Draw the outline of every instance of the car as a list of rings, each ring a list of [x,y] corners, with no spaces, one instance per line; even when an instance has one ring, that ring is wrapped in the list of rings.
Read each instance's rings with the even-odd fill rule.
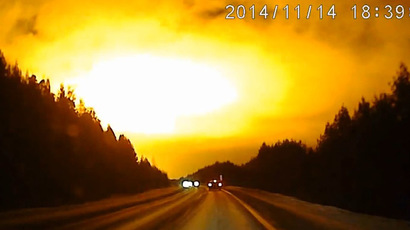
[[[184,189],[188,189],[193,187],[198,188],[200,186],[200,182],[198,180],[194,180],[194,181],[188,179],[184,179],[183,181],[182,179],[181,185]]]
[[[221,190],[223,186],[222,180],[218,180],[214,179],[215,180],[210,180],[207,184],[207,185],[209,189],[209,190],[214,189],[216,189]]]
[[[187,189],[193,187],[193,182],[189,180],[183,180],[181,184],[183,188]]]

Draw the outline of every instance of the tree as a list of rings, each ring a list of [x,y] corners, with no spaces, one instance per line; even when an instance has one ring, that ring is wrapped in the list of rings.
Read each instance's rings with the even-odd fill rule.
[[[142,165],[138,163],[135,151],[129,139],[122,134],[117,141],[114,131],[109,126],[107,131],[103,130],[94,110],[86,107],[83,100],[76,106],[75,102],[76,98],[74,91],[70,88],[66,89],[62,84],[56,98],[50,91],[50,80],[42,80],[38,83],[36,75],[22,76],[20,70],[17,65],[9,66],[0,51],[0,190],[0,210],[45,206],[62,205],[100,199],[116,194],[133,193],[168,185],[167,175],[151,165]],[[147,177],[152,178],[155,182],[145,181]]]

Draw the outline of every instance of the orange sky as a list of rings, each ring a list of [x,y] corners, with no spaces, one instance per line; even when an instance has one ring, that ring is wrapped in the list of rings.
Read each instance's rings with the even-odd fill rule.
[[[0,0],[0,48],[11,62],[18,61],[22,69],[50,78],[55,90],[61,82],[72,85],[88,106],[95,108],[104,125],[111,124],[117,133],[125,133],[131,138],[139,156],[144,155],[173,178],[190,173],[207,164],[228,159],[236,163],[243,163],[255,156],[262,141],[271,143],[284,138],[300,139],[313,147],[324,126],[343,104],[352,110],[362,96],[370,97],[387,90],[400,62],[409,63],[410,29],[409,5],[402,4],[407,8],[405,18],[387,20],[382,16],[365,20],[353,20],[351,8],[354,3],[338,0],[333,1],[336,7],[337,18],[318,20],[317,7],[322,3],[327,11],[331,5],[315,0],[301,6],[303,18],[310,3],[314,6],[311,18],[297,20],[293,9],[297,3],[282,1],[237,1],[229,0],[125,1],[90,1]],[[249,8],[253,2],[259,10],[265,2],[272,12],[275,3],[279,5],[277,20],[264,19],[225,20],[227,4],[243,4]],[[398,1],[371,1],[370,6],[383,9],[386,4],[398,5]],[[282,8],[290,3],[290,19],[286,21]],[[385,9],[379,12],[384,16]]]

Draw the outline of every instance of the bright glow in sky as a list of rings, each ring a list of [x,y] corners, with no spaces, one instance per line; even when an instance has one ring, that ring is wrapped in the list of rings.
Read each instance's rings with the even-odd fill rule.
[[[75,79],[66,81],[70,85],[76,86],[76,93],[94,107],[97,113],[104,124],[109,123],[116,131],[150,134],[156,134],[171,133],[175,131],[176,119],[183,116],[202,115],[218,109],[227,104],[234,102],[237,98],[237,93],[233,85],[214,68],[187,60],[146,55],[119,57],[96,63],[89,72]]]
[[[327,122],[331,120],[343,104],[352,112],[362,96],[371,99],[376,94],[389,90],[389,84],[401,61],[410,66],[410,29],[410,19],[407,13],[405,18],[387,20],[382,16],[365,20],[352,18],[352,2],[341,0],[327,1],[313,0],[307,3],[280,0],[273,2],[255,1],[255,8],[260,9],[265,2],[271,10],[277,3],[281,9],[288,3],[290,10],[300,3],[302,18],[298,21],[293,10],[289,11],[290,19],[285,19],[283,10],[278,11],[277,19],[246,19],[225,20],[227,4],[243,4],[248,8],[252,4],[248,1],[214,0],[205,1],[195,0],[138,0],[97,1],[81,0],[0,0],[0,48],[12,64],[16,59],[22,69],[50,79],[55,91],[62,82],[74,85],[77,96],[84,99],[86,106],[94,107],[104,124],[110,123],[117,134],[124,132],[131,140],[139,156],[143,155],[175,178],[217,161],[230,160],[236,163],[244,163],[256,154],[262,142],[272,143],[284,138],[300,139],[313,147]],[[332,3],[336,5],[337,18],[318,20],[318,11],[312,11],[311,19],[304,19],[310,3],[315,9],[322,3],[325,14]],[[396,5],[398,1],[372,0],[370,6]],[[401,1],[406,10],[410,7],[409,2]]]

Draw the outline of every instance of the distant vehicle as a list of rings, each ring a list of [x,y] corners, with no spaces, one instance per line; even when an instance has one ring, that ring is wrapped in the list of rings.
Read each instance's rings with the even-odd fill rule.
[[[221,189],[223,185],[222,180],[218,180],[214,179],[214,180],[209,181],[207,185],[210,190],[213,189],[217,189],[221,190]]]
[[[183,180],[181,184],[183,188],[191,188],[191,187],[195,185],[191,182],[193,181],[187,180]]]
[[[200,182],[197,180],[193,181],[185,179],[186,180],[183,180],[181,184],[183,188],[187,189],[190,188],[194,187],[198,187],[200,186]]]

